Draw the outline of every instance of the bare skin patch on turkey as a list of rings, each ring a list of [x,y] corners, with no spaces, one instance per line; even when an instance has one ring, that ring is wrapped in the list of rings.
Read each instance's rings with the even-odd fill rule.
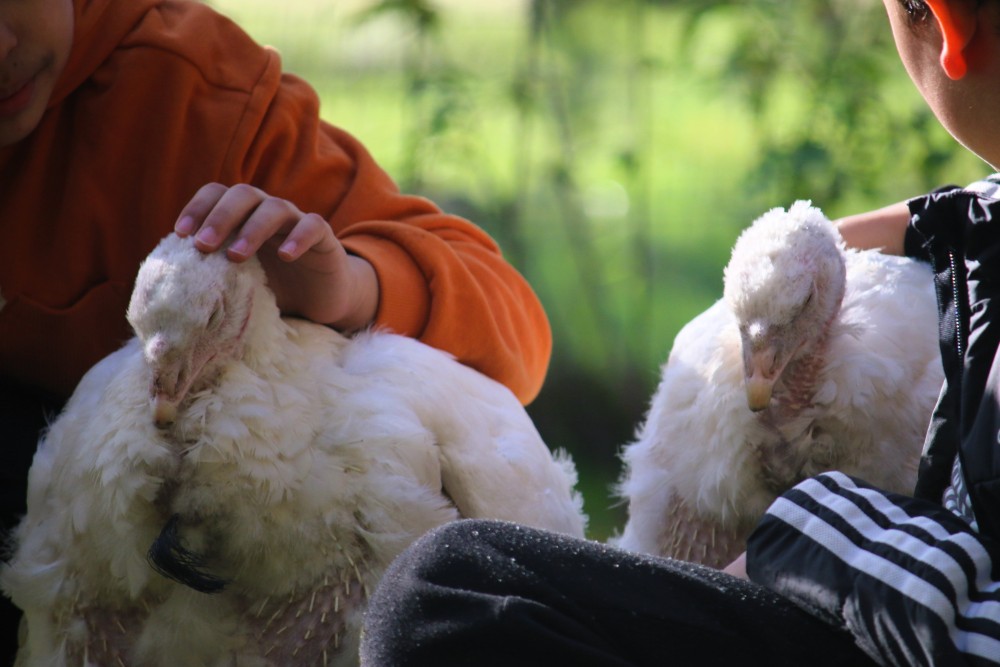
[[[127,667],[132,664],[130,657],[131,650],[138,635],[149,614],[149,607],[140,604],[128,608],[112,609],[97,607],[76,608],[71,612],[83,626],[82,638],[72,637],[67,641],[66,654],[66,665],[94,665],[102,667]]]
[[[348,632],[346,621],[347,613],[360,609],[367,601],[368,594],[359,571],[339,578],[327,577],[311,588],[278,598],[270,597],[258,602],[248,603],[248,609],[244,617],[249,634],[258,645],[260,654],[273,665],[291,665],[327,667],[340,652]]]
[[[716,519],[707,519],[698,514],[695,510],[674,496],[669,504],[669,508],[660,541],[658,553],[664,556],[681,560],[695,562],[719,569],[727,565],[744,551],[752,526],[733,526],[729,528],[722,528]]]

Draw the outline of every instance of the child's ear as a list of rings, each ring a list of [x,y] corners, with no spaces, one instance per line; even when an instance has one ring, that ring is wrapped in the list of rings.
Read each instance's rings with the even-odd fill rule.
[[[954,80],[962,79],[968,70],[965,50],[975,34],[977,26],[977,4],[969,0],[925,0],[936,19],[943,37],[943,45],[940,59],[941,65],[947,76]]]

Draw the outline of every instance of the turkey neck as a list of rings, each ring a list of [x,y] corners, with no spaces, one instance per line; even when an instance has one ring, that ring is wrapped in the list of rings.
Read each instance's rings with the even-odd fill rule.
[[[821,336],[811,345],[798,354],[788,365],[773,396],[771,406],[757,416],[767,435],[754,444],[753,450],[760,468],[759,474],[766,487],[776,496],[803,478],[802,470],[808,455],[797,442],[811,420],[806,411],[812,407],[818,376],[824,365],[829,342],[829,332],[834,318],[830,317],[823,327]]]
[[[780,380],[780,385],[775,393],[775,401],[767,412],[771,415],[774,422],[778,424],[797,416],[804,410],[812,406],[819,374],[826,362],[826,355],[829,345],[829,333],[837,313],[827,319],[822,328],[822,334],[813,344],[798,354],[789,365]]]

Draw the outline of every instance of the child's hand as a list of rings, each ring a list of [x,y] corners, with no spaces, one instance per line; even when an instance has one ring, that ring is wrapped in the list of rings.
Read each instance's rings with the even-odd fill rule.
[[[219,250],[227,241],[226,254],[231,261],[242,262],[257,252],[282,313],[299,316],[346,331],[362,328],[373,321],[378,304],[378,281],[373,267],[364,259],[347,254],[327,222],[318,214],[305,214],[290,202],[271,196],[255,187],[243,184],[230,187],[215,183],[203,186],[181,212],[174,231],[182,237],[194,235],[197,249],[207,253]]]

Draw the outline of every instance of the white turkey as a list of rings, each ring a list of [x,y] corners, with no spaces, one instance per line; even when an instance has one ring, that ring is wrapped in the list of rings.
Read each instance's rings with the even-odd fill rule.
[[[552,455],[518,401],[506,388],[413,339],[376,331],[349,338],[310,322],[281,318],[258,261],[234,264],[220,254],[202,255],[188,240],[171,235],[142,264],[127,315],[137,337],[90,370],[42,441],[30,473],[27,514],[15,533],[16,551],[1,577],[4,590],[25,613],[25,632],[17,665],[150,665],[355,665],[359,629],[368,594],[391,559],[427,529],[464,516],[510,520],[582,537],[585,525],[572,462],[565,455]]]
[[[624,473],[617,492],[628,502],[628,521],[616,543],[624,548],[722,567],[741,553],[753,526],[776,496],[805,477],[834,468],[890,490],[912,493],[923,437],[943,380],[938,348],[936,303],[930,266],[909,259],[846,249],[834,225],[808,202],[798,201],[786,211],[778,207],[764,214],[739,236],[724,274],[724,297],[680,330],[636,440],[623,449]]]

